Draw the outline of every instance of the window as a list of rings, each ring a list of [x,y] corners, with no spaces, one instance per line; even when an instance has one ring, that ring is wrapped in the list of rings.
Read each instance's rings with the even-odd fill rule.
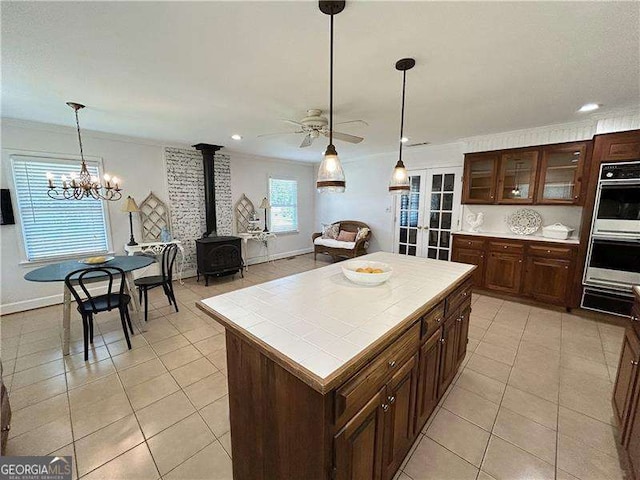
[[[68,177],[71,172],[79,172],[80,166],[77,161],[56,158],[32,157],[20,155],[12,155],[12,164],[16,195],[27,260],[36,261],[68,256],[76,256],[91,253],[104,253],[108,251],[108,240],[106,218],[106,209],[103,201],[87,198],[80,200],[54,200],[47,195],[47,186],[46,173],[51,171],[60,186],[62,174]],[[86,161],[90,175],[100,176],[99,162]]]
[[[297,186],[297,181],[285,179],[269,178],[269,195],[271,208],[270,211],[270,228],[272,232],[290,232],[298,230]]]

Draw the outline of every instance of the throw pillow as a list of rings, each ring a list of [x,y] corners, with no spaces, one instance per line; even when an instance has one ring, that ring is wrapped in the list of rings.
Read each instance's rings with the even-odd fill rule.
[[[338,241],[349,242],[354,242],[356,238],[356,232],[349,232],[342,230],[341,229],[337,238]]]
[[[355,240],[356,242],[360,240],[365,238],[369,233],[370,229],[366,227],[361,227],[363,228],[358,228],[358,231]]]
[[[340,224],[338,223],[335,223],[331,224],[323,224],[322,238],[329,239],[337,239],[337,238],[339,234],[339,230]]]

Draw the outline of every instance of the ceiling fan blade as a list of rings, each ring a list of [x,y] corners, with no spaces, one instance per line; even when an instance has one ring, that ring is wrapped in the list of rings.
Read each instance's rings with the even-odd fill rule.
[[[333,138],[350,143],[352,143],[356,144],[361,142],[365,139],[364,138],[352,135],[334,131],[333,134]],[[323,132],[324,137],[329,137],[329,132]]]
[[[300,143],[300,148],[309,147],[313,142],[314,138],[309,134],[305,136],[301,144]]]
[[[270,133],[257,135],[257,137],[264,137],[271,136],[284,135],[295,134],[304,133],[301,129],[300,131],[290,132],[284,132]]]
[[[303,127],[303,124],[300,123],[295,121],[286,119],[282,119],[282,121],[295,125],[299,127]]]
[[[339,122],[334,125],[341,125],[348,124],[357,123],[361,124],[365,126],[369,126],[369,125],[366,121],[362,120],[352,120],[350,121]]]

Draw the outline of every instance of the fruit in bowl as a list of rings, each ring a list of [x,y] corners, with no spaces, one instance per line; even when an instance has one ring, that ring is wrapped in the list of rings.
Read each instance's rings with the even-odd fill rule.
[[[366,285],[370,286],[382,284],[390,278],[393,271],[390,265],[382,262],[352,260],[352,261],[345,262],[342,266],[342,270],[345,277],[354,283],[361,285]]]

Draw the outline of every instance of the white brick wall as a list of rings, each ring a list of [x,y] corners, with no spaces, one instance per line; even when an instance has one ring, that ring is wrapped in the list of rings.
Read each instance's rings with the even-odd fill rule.
[[[185,253],[185,272],[196,268],[196,257],[195,240],[201,238],[206,229],[204,193],[203,161],[201,152],[194,149],[182,149],[170,147],[165,147],[165,158],[170,210],[171,214],[172,235],[176,239],[182,241]],[[217,234],[222,235],[230,235],[232,223],[230,156],[222,154],[216,154],[214,167],[215,175],[217,226]]]

